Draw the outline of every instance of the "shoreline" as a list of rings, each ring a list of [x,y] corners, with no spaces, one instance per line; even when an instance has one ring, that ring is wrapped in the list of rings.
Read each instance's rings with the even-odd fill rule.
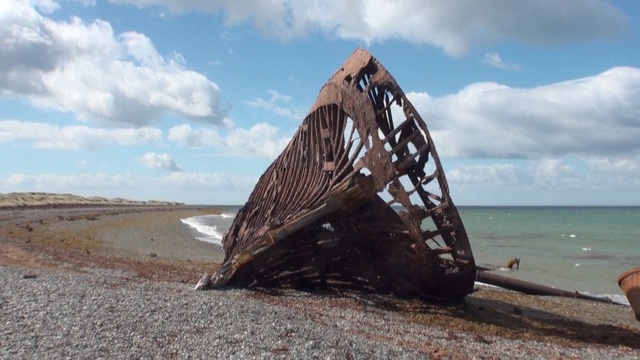
[[[195,239],[180,219],[191,216],[216,213],[217,209],[186,206],[138,206],[123,205],[119,206],[45,208],[0,209],[0,240],[4,250],[0,255],[0,264],[9,265],[25,264],[37,268],[47,267],[52,269],[86,267],[126,268],[138,273],[143,277],[150,279],[190,281],[194,271],[200,272],[216,270],[224,255],[221,248]]]
[[[541,297],[482,287],[462,301],[454,304],[431,304],[379,295],[329,291],[313,293],[274,289],[261,291],[241,289],[198,292],[192,289],[203,272],[214,272],[224,256],[220,248],[194,238],[180,218],[214,213],[215,209],[189,206],[117,206],[95,207],[0,209],[0,271],[4,284],[2,315],[6,320],[0,327],[0,357],[20,354],[22,350],[33,349],[33,336],[56,342],[55,335],[25,325],[35,313],[24,313],[25,299],[33,298],[32,305],[60,324],[81,322],[82,306],[96,309],[91,319],[111,324],[107,307],[100,305],[100,297],[76,306],[77,299],[66,294],[101,292],[103,298],[126,297],[128,304],[119,304],[115,322],[143,331],[130,321],[138,318],[156,336],[168,336],[164,329],[180,325],[186,333],[170,344],[155,346],[151,338],[138,339],[144,344],[144,352],[132,352],[143,357],[167,357],[173,345],[201,343],[200,348],[182,348],[177,354],[211,354],[214,348],[218,354],[275,357],[324,356],[346,357],[349,353],[357,357],[453,358],[476,357],[560,357],[637,358],[640,353],[640,325],[629,307],[564,298]],[[173,322],[153,321],[155,315],[183,311],[187,324],[178,319]],[[57,315],[58,301],[68,301],[72,309],[62,317]],[[34,352],[41,355],[65,354],[63,348],[54,347],[48,350],[39,348]],[[70,347],[81,349],[89,340],[74,338]],[[145,304],[152,299],[176,305],[166,308],[163,303]],[[135,343],[136,335],[122,340],[130,345]],[[127,353],[108,352],[102,356],[115,357]],[[56,298],[54,306],[47,302],[50,297]],[[108,335],[100,333],[100,338],[108,342]],[[328,343],[327,338],[335,339],[337,344]],[[150,312],[149,318],[136,315]]]

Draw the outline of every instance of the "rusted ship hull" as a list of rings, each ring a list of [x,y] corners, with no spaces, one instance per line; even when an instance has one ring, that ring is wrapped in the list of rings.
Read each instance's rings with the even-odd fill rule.
[[[323,87],[316,102],[286,148],[261,177],[247,202],[237,215],[223,242],[226,259],[209,284],[213,288],[229,285],[273,287],[284,286],[303,288],[343,287],[364,291],[391,293],[402,296],[441,300],[463,297],[472,291],[476,273],[475,262],[464,226],[450,196],[444,172],[426,124],[386,69],[365,50],[357,49]]]

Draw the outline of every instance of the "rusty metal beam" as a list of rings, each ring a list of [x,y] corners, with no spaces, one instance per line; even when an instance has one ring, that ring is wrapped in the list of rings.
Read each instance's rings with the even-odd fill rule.
[[[357,49],[323,86],[315,103],[287,147],[262,176],[223,240],[226,259],[209,284],[213,288],[229,285],[243,286],[342,287],[428,299],[443,300],[463,297],[472,291],[476,273],[476,266],[465,229],[451,198],[443,169],[426,124],[392,77],[380,63],[365,50]]]

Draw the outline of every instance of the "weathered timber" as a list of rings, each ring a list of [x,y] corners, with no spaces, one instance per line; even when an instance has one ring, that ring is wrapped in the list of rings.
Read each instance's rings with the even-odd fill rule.
[[[289,144],[261,177],[245,205],[240,210],[224,240],[225,260],[208,285],[215,288],[227,285],[244,286],[315,288],[336,287],[437,300],[460,298],[472,292],[476,274],[476,266],[465,229],[451,198],[443,169],[426,124],[387,70],[365,50],[357,49],[323,86],[316,101]]]
[[[521,280],[498,275],[497,274],[479,269],[477,276],[477,281],[487,284],[531,295],[566,297],[599,302],[614,303],[610,298],[598,297],[582,294],[576,291],[569,291]]]

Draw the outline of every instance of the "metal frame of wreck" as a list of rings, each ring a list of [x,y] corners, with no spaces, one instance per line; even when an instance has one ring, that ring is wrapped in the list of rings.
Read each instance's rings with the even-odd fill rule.
[[[287,147],[262,176],[223,240],[226,259],[207,285],[216,288],[227,285],[272,287],[283,286],[302,288],[345,288],[437,300],[460,298],[472,292],[476,273],[476,266],[465,229],[450,196],[444,172],[426,124],[392,77],[380,63],[365,50],[357,49],[323,87],[315,103]]]

